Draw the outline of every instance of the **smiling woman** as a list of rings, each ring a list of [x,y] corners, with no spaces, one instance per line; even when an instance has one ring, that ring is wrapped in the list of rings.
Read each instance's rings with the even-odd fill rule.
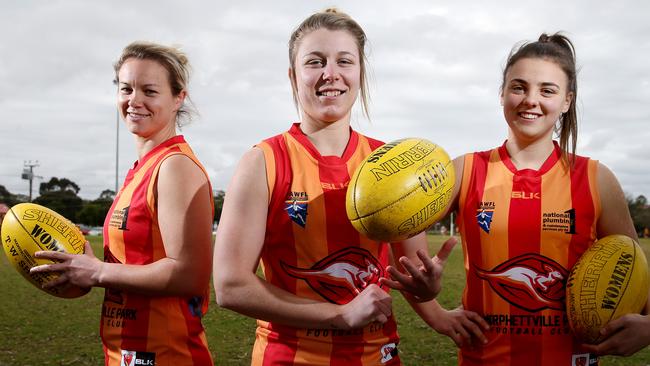
[[[564,302],[568,274],[580,256],[598,239],[614,234],[622,234],[637,239],[621,188],[611,171],[598,161],[575,154],[577,123],[575,102],[577,94],[575,54],[572,42],[562,34],[542,34],[538,40],[513,49],[503,72],[500,102],[509,133],[507,139],[501,146],[491,150],[467,154],[455,160],[457,175],[455,202],[465,255],[466,284],[460,309],[440,312],[431,320],[435,329],[453,339],[460,346],[459,363],[466,366],[483,365],[556,365],[597,364],[599,354],[629,355],[650,344],[650,303],[646,304],[645,315],[629,314],[610,323],[600,335],[606,340],[597,345],[583,345],[571,331]],[[491,328],[483,330],[484,342],[478,344],[480,334],[455,318],[457,310],[476,312],[489,321]],[[554,131],[559,141],[554,141]]]
[[[397,349],[399,341],[392,311],[392,300],[380,278],[385,276],[390,250],[387,243],[372,240],[359,234],[347,218],[345,207],[346,188],[355,169],[381,142],[359,134],[350,128],[351,110],[360,93],[365,110],[367,95],[365,69],[365,33],[352,18],[333,8],[307,18],[293,33],[289,42],[289,76],[295,101],[301,120],[284,133],[262,141],[243,157],[230,184],[215,242],[214,279],[217,301],[220,305],[258,319],[257,337],[252,356],[252,364],[315,365],[345,364],[368,365],[382,364],[397,365],[401,363]],[[394,246],[396,256],[405,255],[417,259],[416,250],[428,248],[423,234]],[[421,276],[439,284],[441,265],[430,268]],[[266,280],[259,278],[255,272],[261,259]],[[425,291],[428,298],[435,297],[437,290]]]
[[[208,305],[213,208],[212,192],[206,172],[183,137],[176,132],[180,114],[184,113],[184,103],[187,98],[188,65],[186,56],[177,49],[152,43],[136,42],[126,47],[115,66],[118,110],[128,129],[135,137],[138,159],[127,174],[123,187],[117,194],[105,220],[103,231],[104,247],[104,262],[97,259],[87,242],[84,255],[72,255],[55,252],[39,252],[36,257],[55,259],[62,262],[33,268],[34,272],[60,272],[58,279],[45,286],[53,286],[67,282],[82,287],[105,287],[105,294],[101,316],[101,333],[107,366],[140,364],[211,365],[212,361],[201,322]]]

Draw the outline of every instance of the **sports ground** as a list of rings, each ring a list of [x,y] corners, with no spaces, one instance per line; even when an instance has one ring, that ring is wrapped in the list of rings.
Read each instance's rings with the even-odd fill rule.
[[[87,295],[77,299],[67,300],[56,298],[36,289],[21,277],[9,264],[5,256],[0,254],[0,362],[0,366],[59,365],[103,365],[103,356],[98,331],[103,290],[95,288]],[[400,354],[405,365],[456,365],[456,347],[449,339],[434,332],[412,311],[401,295],[394,293],[394,310],[398,320],[401,339]],[[218,365],[247,365],[250,361],[250,353],[254,337],[255,321],[230,311],[219,309],[212,296],[210,309],[204,320],[209,345]],[[458,305],[464,281],[461,249],[457,246],[451,256],[445,271],[443,290],[438,299],[445,307],[450,308]],[[650,365],[650,347],[630,358],[610,357],[604,358],[602,365]],[[101,256],[101,236],[89,235],[89,239],[97,255]],[[428,236],[433,254],[446,238],[441,236]],[[650,259],[650,239],[641,239],[640,244]]]

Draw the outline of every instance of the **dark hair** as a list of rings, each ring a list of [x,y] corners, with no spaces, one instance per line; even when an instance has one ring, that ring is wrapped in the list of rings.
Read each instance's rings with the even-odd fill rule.
[[[190,75],[190,66],[186,54],[176,47],[171,47],[149,42],[137,41],[125,47],[119,59],[114,64],[115,78],[115,82],[119,84],[119,72],[121,67],[128,59],[133,58],[143,60],[152,60],[157,62],[167,70],[172,95],[177,96],[185,89],[186,93]],[[176,117],[176,124],[180,127],[191,120],[191,115],[195,112],[188,94],[185,99],[189,102],[189,106],[184,103],[177,112]]]
[[[359,24],[348,15],[335,8],[327,8],[308,17],[297,27],[291,35],[288,45],[289,47],[289,57],[292,76],[292,88],[294,103],[298,109],[297,87],[295,84],[295,66],[296,52],[303,37],[313,31],[323,28],[334,31],[337,30],[343,30],[349,32],[354,38],[356,42],[360,59],[360,92],[363,112],[368,118],[368,102],[369,98],[365,62],[366,64],[365,47],[366,37],[365,33]]]
[[[577,123],[578,117],[575,103],[577,96],[577,78],[575,49],[568,37],[558,32],[554,34],[550,35],[543,33],[539,36],[538,40],[534,42],[527,42],[513,48],[509,55],[503,74],[501,88],[502,93],[505,86],[507,72],[517,61],[527,58],[539,58],[549,60],[557,64],[564,72],[567,77],[568,83],[568,92],[572,93],[572,100],[569,108],[567,112],[562,114],[559,119],[560,124],[556,128],[556,133],[558,133],[560,146],[562,150],[562,158],[565,163],[573,164],[577,141]]]

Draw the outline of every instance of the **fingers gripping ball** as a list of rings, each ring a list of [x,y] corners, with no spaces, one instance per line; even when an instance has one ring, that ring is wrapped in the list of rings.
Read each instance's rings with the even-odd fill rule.
[[[42,285],[58,277],[58,273],[30,273],[30,269],[36,265],[55,263],[47,259],[36,259],[33,254],[37,251],[57,251],[78,254],[84,254],[85,238],[78,228],[72,223],[57,213],[45,207],[30,203],[22,203],[14,206],[7,213],[2,224],[1,233],[4,250],[9,261],[20,274],[36,287],[54,296],[65,298],[72,298],[84,295],[89,290],[69,285],[43,289]]]
[[[599,331],[609,322],[629,313],[639,313],[646,303],[648,291],[648,266],[646,258],[642,250],[634,240],[624,235],[611,235],[600,239],[587,249],[573,267],[567,282],[566,295],[566,305],[568,318],[572,329],[577,337],[585,343],[596,344],[602,341]]]
[[[453,164],[448,155],[441,147],[425,139],[415,138],[406,138],[385,144],[374,151],[356,170],[347,189],[346,206],[347,215],[353,225],[360,233],[374,240],[393,242],[403,240],[422,232],[441,218],[451,199],[455,178]]]

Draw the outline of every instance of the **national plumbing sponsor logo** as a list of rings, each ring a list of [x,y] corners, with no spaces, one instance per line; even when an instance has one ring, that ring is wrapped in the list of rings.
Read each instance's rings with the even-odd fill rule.
[[[575,222],[576,220],[576,210],[572,208],[563,212],[546,212],[542,213],[542,231],[549,231],[560,232],[568,234],[576,234]]]

